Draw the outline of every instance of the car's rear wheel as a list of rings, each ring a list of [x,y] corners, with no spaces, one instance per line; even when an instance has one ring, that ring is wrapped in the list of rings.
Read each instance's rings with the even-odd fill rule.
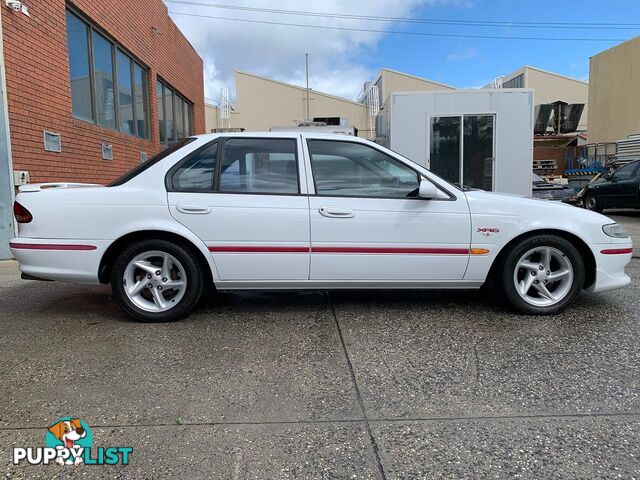
[[[197,261],[190,252],[181,246],[165,240],[145,240],[133,244],[124,249],[115,260],[111,275],[111,284],[114,297],[123,310],[136,319],[147,322],[163,322],[177,320],[189,314],[200,298],[203,288],[203,274]]]
[[[585,196],[584,204],[586,209],[600,213],[601,213],[603,209],[601,208],[596,196],[592,194]]]
[[[502,260],[498,270],[499,280],[498,284],[504,296],[515,309],[530,314],[553,314],[562,311],[579,295],[584,285],[585,269],[583,260],[577,249],[566,239],[553,235],[536,235],[522,240],[511,249]]]

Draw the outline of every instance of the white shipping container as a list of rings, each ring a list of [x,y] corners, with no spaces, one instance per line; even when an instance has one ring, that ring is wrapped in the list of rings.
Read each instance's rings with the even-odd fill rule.
[[[428,168],[433,172],[454,183],[474,188],[530,196],[532,189],[533,131],[534,117],[533,89],[474,89],[472,90],[404,92],[392,93],[379,113],[376,124],[376,141],[385,146]]]

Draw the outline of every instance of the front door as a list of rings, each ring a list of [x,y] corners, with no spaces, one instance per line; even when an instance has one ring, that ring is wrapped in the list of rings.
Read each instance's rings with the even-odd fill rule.
[[[429,162],[429,170],[452,183],[489,191],[493,190],[494,129],[495,121],[495,116],[491,114],[485,115],[468,115],[434,116],[429,118],[429,130],[428,135],[430,147]]]
[[[309,139],[307,142],[316,195],[310,195],[311,245],[310,280],[387,282],[392,281],[450,281],[462,279],[468,262],[470,242],[470,214],[465,196],[459,191],[455,195],[442,191],[439,198],[428,200],[417,198],[417,191],[421,177],[414,168],[379,149],[362,143],[331,140]]]
[[[309,272],[309,249],[310,243],[308,201],[306,196],[301,195],[298,159],[301,155],[299,141],[293,137],[271,138],[252,138],[244,137],[219,139],[196,151],[169,173],[169,208],[174,218],[191,230],[206,243],[213,257],[221,281],[307,280]]]
[[[638,176],[640,167],[640,162],[635,162],[626,165],[616,170],[611,176],[610,180],[606,183],[598,187],[597,192],[598,200],[602,206],[615,208],[626,207],[636,207],[638,203],[639,185],[639,180]]]

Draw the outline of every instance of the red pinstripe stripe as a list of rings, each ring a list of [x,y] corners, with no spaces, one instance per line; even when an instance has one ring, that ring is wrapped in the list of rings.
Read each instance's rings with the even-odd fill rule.
[[[20,243],[16,243],[10,242],[10,248],[17,249],[45,250],[72,251],[83,251],[96,250],[98,247],[91,245],[69,244],[38,244]]]
[[[309,247],[303,246],[299,247],[293,246],[288,247],[286,246],[209,246],[208,248],[210,252],[228,253],[309,253]]]
[[[427,248],[405,247],[312,247],[312,253],[348,253],[371,254],[438,254],[461,255],[469,255],[469,249],[463,248]]]
[[[427,248],[405,247],[312,247],[310,250],[309,247],[266,246],[208,246],[209,252],[224,253],[310,253],[343,253],[366,254],[436,254],[459,255],[469,255],[469,249],[463,248]]]
[[[629,254],[633,252],[633,248],[621,248],[617,249],[607,249],[601,250],[601,252],[600,253],[608,255],[617,254]]]

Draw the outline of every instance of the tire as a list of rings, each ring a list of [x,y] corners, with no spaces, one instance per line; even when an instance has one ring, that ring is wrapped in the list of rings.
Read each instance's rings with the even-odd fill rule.
[[[499,262],[496,277],[498,290],[513,308],[526,314],[545,315],[555,314],[565,309],[577,298],[583,289],[585,278],[585,268],[583,259],[577,249],[566,239],[553,235],[535,235],[522,240],[509,249]]]
[[[188,316],[203,294],[204,278],[202,270],[196,258],[186,249],[180,245],[169,241],[149,239],[137,242],[125,247],[115,260],[112,268],[110,281],[114,298],[122,309],[134,319],[145,322],[169,322]]]
[[[584,204],[585,208],[589,210],[594,211],[600,214],[603,210],[598,201],[596,196],[592,194],[590,194],[585,197]]]

